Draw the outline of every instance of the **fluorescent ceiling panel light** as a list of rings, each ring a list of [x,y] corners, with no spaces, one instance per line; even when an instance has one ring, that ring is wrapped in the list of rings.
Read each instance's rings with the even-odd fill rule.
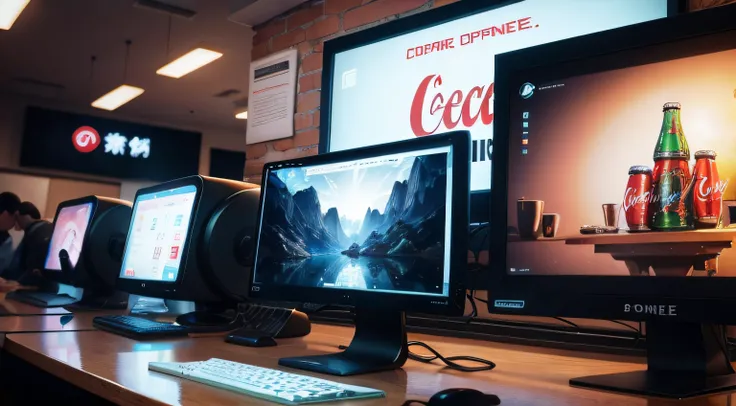
[[[177,79],[198,69],[220,58],[224,54],[203,48],[196,48],[159,69],[156,73],[160,75],[166,76]]]
[[[5,30],[9,30],[27,5],[29,4],[30,0],[0,0],[0,29]]]
[[[144,89],[138,87],[127,85],[121,85],[93,102],[92,106],[96,108],[112,111],[129,102],[143,93]]]
[[[246,120],[248,117],[248,112],[246,111],[239,113],[235,115],[235,118],[238,119]]]

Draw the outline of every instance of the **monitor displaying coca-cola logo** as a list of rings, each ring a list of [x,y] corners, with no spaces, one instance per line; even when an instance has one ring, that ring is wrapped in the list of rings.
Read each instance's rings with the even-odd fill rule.
[[[471,158],[472,162],[471,189],[475,191],[488,191],[491,185],[491,158],[493,143],[494,56],[501,53],[571,37],[659,18],[667,16],[668,0],[627,0],[605,1],[567,0],[526,0],[507,3],[502,7],[488,8],[471,15],[466,13],[453,18],[445,13],[468,6],[453,5],[418,16],[403,18],[401,27],[394,25],[384,38],[379,38],[380,26],[360,33],[352,43],[349,37],[336,40],[340,48],[334,54],[334,64],[329,64],[331,48],[326,46],[325,69],[331,69],[332,80],[324,84],[331,96],[330,104],[322,106],[323,132],[330,135],[320,145],[321,151],[336,151],[431,135],[453,130],[470,129],[473,138]],[[406,30],[398,35],[395,30]]]
[[[614,66],[629,65],[621,69],[610,70],[612,57],[579,64],[531,69],[515,73],[513,90],[533,83],[535,92],[529,97],[514,92],[510,98],[509,137],[507,275],[590,275],[674,277],[695,276],[736,276],[736,228],[729,209],[736,200],[736,188],[731,183],[736,176],[736,99],[732,96],[736,78],[736,51],[731,34],[716,38],[704,38],[684,46],[653,47],[616,55]],[[538,226],[545,213],[559,214],[557,232],[543,236]]]

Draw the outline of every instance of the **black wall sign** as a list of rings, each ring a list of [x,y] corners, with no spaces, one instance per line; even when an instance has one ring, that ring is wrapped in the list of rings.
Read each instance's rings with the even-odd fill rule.
[[[201,133],[170,129],[32,107],[27,107],[20,166],[54,169],[116,178],[161,181],[165,181],[199,173],[199,160],[201,145]]]

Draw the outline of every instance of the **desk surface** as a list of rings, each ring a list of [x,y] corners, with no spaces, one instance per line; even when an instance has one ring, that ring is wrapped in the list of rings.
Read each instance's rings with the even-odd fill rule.
[[[278,347],[258,348],[242,347],[224,343],[221,337],[183,339],[143,343],[99,331],[33,334],[12,334],[7,337],[5,347],[7,351],[79,387],[119,404],[173,404],[196,405],[229,404],[272,404],[238,394],[182,379],[148,371],[147,366],[150,361],[190,362],[215,357],[278,369],[277,360],[281,357],[335,352],[339,344],[348,344],[352,334],[352,328],[320,325],[314,325],[312,334],[304,338],[280,340]],[[345,378],[324,376],[302,371],[294,371],[352,384],[377,388],[387,391],[388,398],[344,403],[350,405],[399,405],[406,399],[426,399],[439,390],[456,387],[474,388],[499,395],[504,406],[519,405],[675,405],[729,405],[729,396],[722,395],[685,402],[678,402],[630,397],[569,387],[568,379],[584,375],[621,372],[645,368],[640,358],[573,352],[415,334],[411,334],[409,339],[425,341],[445,355],[472,355],[491,359],[497,363],[497,369],[489,372],[463,373],[446,370],[439,365],[428,365],[410,361],[400,370]]]
[[[10,299],[6,299],[5,294],[0,294],[0,317],[9,316],[32,316],[55,315],[61,315],[70,314],[70,312],[61,307],[53,308],[42,308]]]

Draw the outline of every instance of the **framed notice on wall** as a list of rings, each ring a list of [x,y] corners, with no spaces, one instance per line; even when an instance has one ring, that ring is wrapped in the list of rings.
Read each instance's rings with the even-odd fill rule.
[[[297,49],[277,53],[251,63],[250,72],[246,144],[253,144],[277,139],[290,137],[294,135],[294,120],[297,72]]]

